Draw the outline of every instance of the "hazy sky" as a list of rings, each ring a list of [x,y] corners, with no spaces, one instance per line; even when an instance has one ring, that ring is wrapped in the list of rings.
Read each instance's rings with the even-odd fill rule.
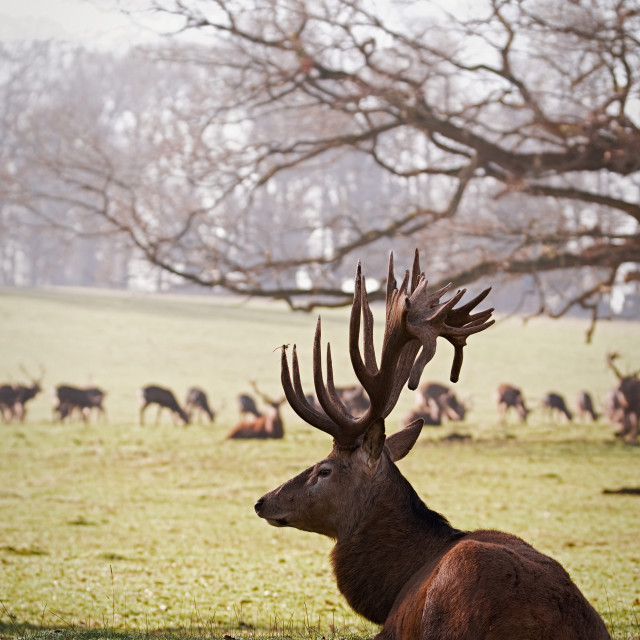
[[[114,10],[108,10],[84,0],[0,0],[0,41],[23,39],[56,39],[76,41],[97,46],[115,47],[128,45],[131,41],[140,37],[140,30],[135,28],[129,18]]]

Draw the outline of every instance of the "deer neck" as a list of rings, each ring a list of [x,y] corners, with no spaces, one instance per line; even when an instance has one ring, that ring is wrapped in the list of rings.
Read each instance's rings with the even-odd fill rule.
[[[395,469],[398,477],[391,482],[381,483],[382,493],[377,491],[370,509],[351,529],[339,535],[331,555],[333,569],[339,589],[356,612],[375,623],[382,624],[387,617],[396,599],[413,575],[439,560],[460,536],[461,532],[453,528],[442,515],[428,509],[405,478]]]

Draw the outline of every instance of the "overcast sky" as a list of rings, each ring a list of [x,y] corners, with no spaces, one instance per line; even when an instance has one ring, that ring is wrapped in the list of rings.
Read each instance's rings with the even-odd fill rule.
[[[133,26],[131,19],[115,10],[105,10],[106,3],[93,4],[85,0],[0,0],[0,41],[42,39],[53,39],[74,41],[96,46],[113,47],[125,47],[133,41],[142,37],[141,30]]]

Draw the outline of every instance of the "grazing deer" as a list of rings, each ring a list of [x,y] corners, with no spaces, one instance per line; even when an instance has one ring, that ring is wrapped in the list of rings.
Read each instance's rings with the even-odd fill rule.
[[[210,407],[206,393],[201,388],[193,387],[188,390],[185,402],[185,410],[191,421],[194,416],[198,416],[198,422],[203,414],[207,416],[210,422],[213,422],[215,418],[215,412]]]
[[[583,390],[577,393],[575,402],[577,415],[580,419],[584,419],[588,415],[592,421],[596,421],[599,416],[595,410],[592,398],[589,392]]]
[[[418,405],[422,410],[435,406],[437,409],[441,418],[445,418],[451,421],[463,421],[466,413],[466,408],[457,398],[452,389],[445,385],[435,382],[428,382],[421,385],[416,393],[418,401]]]
[[[26,404],[40,393],[42,389],[42,381],[45,371],[41,365],[40,370],[40,378],[33,377],[21,364],[20,368],[30,380],[30,384],[26,385],[18,384],[6,384],[0,385],[0,412],[4,421],[8,422],[15,418],[23,423],[26,416]]]
[[[80,413],[82,420],[86,423],[89,419],[92,411],[95,410],[105,423],[106,421],[106,413],[103,404],[106,392],[97,387],[80,388],[69,385],[59,385],[53,391],[54,402],[53,413],[62,422],[76,410]]]
[[[488,293],[488,289],[463,306],[455,307],[465,292],[460,291],[446,302],[440,301],[450,286],[428,294],[416,253],[412,275],[407,274],[398,290],[391,258],[387,286],[386,326],[378,365],[373,344],[373,317],[368,304],[364,279],[358,265],[349,334],[349,351],[353,368],[371,400],[370,408],[360,418],[349,415],[335,392],[330,346],[326,350],[326,383],[322,371],[321,326],[318,320],[313,351],[314,386],[322,411],[313,408],[304,399],[296,347],[292,348],[292,376],[284,349],[281,361],[283,389],[291,406],[304,421],[334,437],[330,455],[259,499],[254,506],[258,516],[275,526],[288,526],[325,535],[335,540],[331,558],[338,587],[356,613],[383,626],[377,640],[535,640],[602,640],[610,638],[603,622],[559,563],[539,552],[518,537],[495,530],[464,531],[454,528],[443,516],[427,508],[396,465],[414,446],[422,427],[420,419],[386,438],[384,421],[393,408],[405,383],[416,390],[423,370],[435,353],[438,336],[455,345],[450,380],[458,381],[466,338],[491,326],[491,310],[472,313]],[[363,357],[359,343],[361,318],[364,324]]]
[[[173,393],[170,389],[165,388],[155,385],[148,385],[138,390],[138,395],[140,406],[140,425],[144,426],[144,412],[150,404],[158,404],[158,410],[156,416],[156,424],[158,424],[161,412],[163,408],[170,410],[174,423],[176,422],[175,417],[178,416],[182,421],[184,425],[188,425],[190,422],[188,415],[178,403]]]
[[[509,384],[500,384],[495,393],[495,398],[500,414],[502,423],[506,423],[506,415],[508,410],[513,408],[519,416],[522,422],[526,422],[527,417],[531,410],[526,408],[523,395],[521,390]]]
[[[262,393],[258,388],[255,382],[251,381],[254,390],[262,399],[266,406],[264,412],[258,411],[253,402],[252,410],[248,409],[245,411],[253,416],[243,420],[231,429],[227,435],[227,439],[280,439],[284,437],[284,425],[279,410],[281,404],[285,401],[285,397],[274,399]]]
[[[551,414],[559,414],[565,418],[569,422],[573,419],[573,415],[567,406],[563,396],[555,392],[548,392],[543,396],[541,404],[543,408]]]
[[[613,393],[613,397],[612,404],[617,407],[614,422],[621,424],[621,429],[616,435],[631,443],[636,443],[638,435],[640,418],[640,380],[637,372],[625,375],[621,373],[615,365],[615,360],[620,356],[615,353],[607,354],[607,363],[618,379],[618,384]]]
[[[257,418],[262,416],[258,409],[254,399],[250,396],[246,394],[240,394],[237,398],[238,403],[238,407],[241,419],[248,413],[252,415]]]

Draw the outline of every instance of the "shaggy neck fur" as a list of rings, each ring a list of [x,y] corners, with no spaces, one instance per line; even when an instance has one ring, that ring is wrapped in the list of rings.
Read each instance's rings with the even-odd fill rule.
[[[372,487],[371,494],[375,499],[366,513],[351,530],[339,535],[331,556],[334,573],[340,590],[354,610],[373,622],[381,624],[385,621],[398,595],[414,573],[432,558],[439,557],[453,544],[453,540],[461,536],[461,532],[453,528],[443,516],[429,509],[394,464],[390,464],[386,477],[377,480]]]

